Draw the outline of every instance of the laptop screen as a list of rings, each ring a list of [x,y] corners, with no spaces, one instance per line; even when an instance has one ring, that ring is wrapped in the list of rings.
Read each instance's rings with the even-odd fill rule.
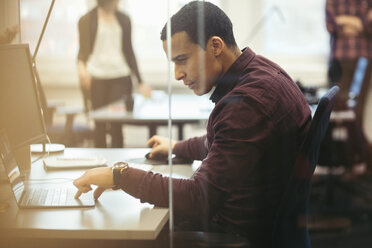
[[[6,173],[8,177],[17,202],[19,202],[20,199],[24,190],[24,183],[22,179],[20,171],[15,159],[10,148],[10,145],[6,134],[4,130],[0,130],[0,160],[2,163],[4,167]]]

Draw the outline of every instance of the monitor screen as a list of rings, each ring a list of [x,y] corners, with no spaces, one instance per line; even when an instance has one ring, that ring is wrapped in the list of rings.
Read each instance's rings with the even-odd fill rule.
[[[351,96],[355,98],[359,96],[365,76],[366,71],[368,64],[368,59],[364,57],[360,57],[358,60],[353,76],[352,82],[350,88],[350,92]]]
[[[6,131],[12,150],[17,149],[33,143],[42,142],[46,140],[46,131],[39,100],[36,83],[33,71],[30,52],[28,44],[18,44],[16,45],[0,45],[0,126]]]

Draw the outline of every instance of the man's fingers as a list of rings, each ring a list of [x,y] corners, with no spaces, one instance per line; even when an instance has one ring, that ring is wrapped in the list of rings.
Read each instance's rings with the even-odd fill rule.
[[[150,158],[152,158],[160,155],[161,153],[161,148],[159,147],[154,147],[150,154],[151,154]]]
[[[150,147],[152,147],[154,145],[155,141],[155,136],[152,136],[147,142],[147,146]]]
[[[85,185],[83,186],[79,186],[78,189],[77,193],[75,195],[75,199],[79,198],[82,194],[82,193],[86,193],[92,190],[92,187],[89,185]]]
[[[75,199],[77,199],[81,196],[82,192],[78,190],[75,195]]]
[[[98,200],[98,199],[105,190],[105,189],[101,187],[97,187],[94,192],[94,199],[97,200]]]
[[[84,184],[80,181],[82,181],[82,177],[79,178],[73,181],[73,185],[78,189],[77,193],[75,195],[75,199],[79,198],[80,197],[82,193],[86,193],[90,191],[91,189],[92,191],[92,189],[91,185]]]
[[[162,137],[157,135],[152,136],[148,141],[147,144],[148,147],[155,147],[161,144],[162,140]]]

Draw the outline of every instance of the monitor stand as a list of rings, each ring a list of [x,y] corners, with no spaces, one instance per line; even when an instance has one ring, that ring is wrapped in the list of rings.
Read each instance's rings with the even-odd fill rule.
[[[19,167],[21,174],[23,175],[29,172],[31,168],[31,156],[30,147],[31,146],[27,145],[26,146],[16,149],[13,152],[15,159]]]
[[[52,144],[46,143],[48,144],[42,143],[44,144],[32,144],[30,149],[31,151],[31,153],[52,153],[63,152],[65,148],[65,145],[61,144]]]

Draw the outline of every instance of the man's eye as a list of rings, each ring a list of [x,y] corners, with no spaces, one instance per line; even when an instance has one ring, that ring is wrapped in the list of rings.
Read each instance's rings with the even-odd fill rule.
[[[186,58],[182,58],[184,59],[180,59],[176,62],[179,64],[185,64],[187,60]]]

